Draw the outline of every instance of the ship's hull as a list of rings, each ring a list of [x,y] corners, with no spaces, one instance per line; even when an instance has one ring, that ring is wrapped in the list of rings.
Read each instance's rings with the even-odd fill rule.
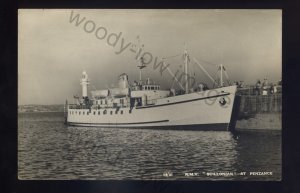
[[[179,129],[208,130],[228,130],[231,118],[236,88],[235,86],[230,86],[221,88],[171,97],[158,100],[156,104],[154,105],[135,107],[131,109],[129,107],[125,108],[120,108],[116,113],[116,109],[69,109],[68,110],[67,124],[74,126],[89,126],[98,127],[121,128],[145,128],[168,129]],[[103,112],[106,110],[106,114]]]

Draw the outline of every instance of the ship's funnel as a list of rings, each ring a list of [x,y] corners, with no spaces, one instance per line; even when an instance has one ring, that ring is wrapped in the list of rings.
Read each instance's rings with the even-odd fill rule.
[[[124,73],[120,75],[119,78],[118,85],[120,89],[123,89],[128,88],[128,75]]]
[[[88,76],[86,72],[87,71],[83,71],[82,76],[82,80],[81,78],[80,83],[82,86],[82,97],[84,98],[88,96],[87,94],[88,92],[87,93],[87,88],[89,84]]]

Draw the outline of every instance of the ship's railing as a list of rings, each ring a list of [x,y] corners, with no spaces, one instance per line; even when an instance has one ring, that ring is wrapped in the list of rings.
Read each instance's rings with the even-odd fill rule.
[[[108,106],[92,105],[81,105],[73,104],[69,104],[69,109],[89,109],[87,110],[91,109],[95,110],[100,109],[114,109],[121,108],[130,107],[130,103],[126,104],[128,105],[111,106],[107,105]]]
[[[83,105],[73,104],[69,104],[68,107],[70,109],[90,109],[90,106],[88,105]]]
[[[264,87],[258,88],[256,86],[252,85],[248,86],[242,88],[238,88],[237,93],[237,94],[244,95],[262,95],[262,92],[265,91],[267,92],[267,95],[272,94],[280,94],[282,93],[282,87],[280,86],[276,86],[276,92],[274,93],[274,87],[273,89],[273,93],[272,92],[272,87],[270,86],[265,86],[265,89]]]
[[[68,109],[95,109],[93,110],[102,109],[115,109],[120,108],[131,107],[131,105],[129,101],[128,103],[124,104],[118,104],[117,106],[111,105],[95,105],[97,104],[92,105],[74,104],[68,104]],[[153,105],[157,103],[157,99],[154,99],[150,100],[146,100],[146,102],[142,103],[133,104],[133,106],[142,106]]]
[[[121,108],[130,107],[130,103],[126,104],[128,105],[116,105],[118,106],[110,105],[103,105],[105,106],[101,105],[103,106],[99,105],[95,105],[91,106],[91,109],[96,109],[94,110],[101,109],[112,109]]]

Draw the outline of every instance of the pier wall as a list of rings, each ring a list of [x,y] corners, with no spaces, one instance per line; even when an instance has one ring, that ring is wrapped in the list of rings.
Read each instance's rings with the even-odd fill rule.
[[[236,97],[239,102],[237,105],[238,110],[237,111],[237,118],[235,126],[235,130],[281,130],[282,128],[282,94],[278,94],[262,95],[241,95]]]

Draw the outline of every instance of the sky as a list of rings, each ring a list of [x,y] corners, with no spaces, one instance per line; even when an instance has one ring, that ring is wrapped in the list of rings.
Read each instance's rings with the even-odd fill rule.
[[[136,59],[138,52],[134,51],[138,47],[142,48],[140,56],[144,55],[145,61],[149,63],[142,73],[144,79],[148,77],[153,79],[165,89],[169,89],[173,82],[172,77],[166,69],[161,73],[160,67],[153,69],[154,64],[158,64],[165,58],[165,63],[174,74],[183,71],[183,62],[182,55],[186,47],[191,60],[189,66],[190,72],[196,76],[196,81],[213,85],[207,77],[194,62],[194,57],[215,79],[217,71],[217,65],[224,65],[231,81],[243,81],[247,84],[254,84],[258,79],[262,80],[267,77],[270,82],[276,82],[281,79],[282,65],[282,10],[194,10],[133,10],[110,9],[100,10],[80,10],[62,9],[58,10],[36,9],[20,9],[18,13],[18,105],[33,104],[63,104],[66,99],[72,100],[74,94],[81,95],[81,86],[79,82],[83,70],[87,71],[90,81],[89,90],[103,89],[117,85],[118,76],[123,73],[128,73],[130,82],[139,79],[138,61]]]

